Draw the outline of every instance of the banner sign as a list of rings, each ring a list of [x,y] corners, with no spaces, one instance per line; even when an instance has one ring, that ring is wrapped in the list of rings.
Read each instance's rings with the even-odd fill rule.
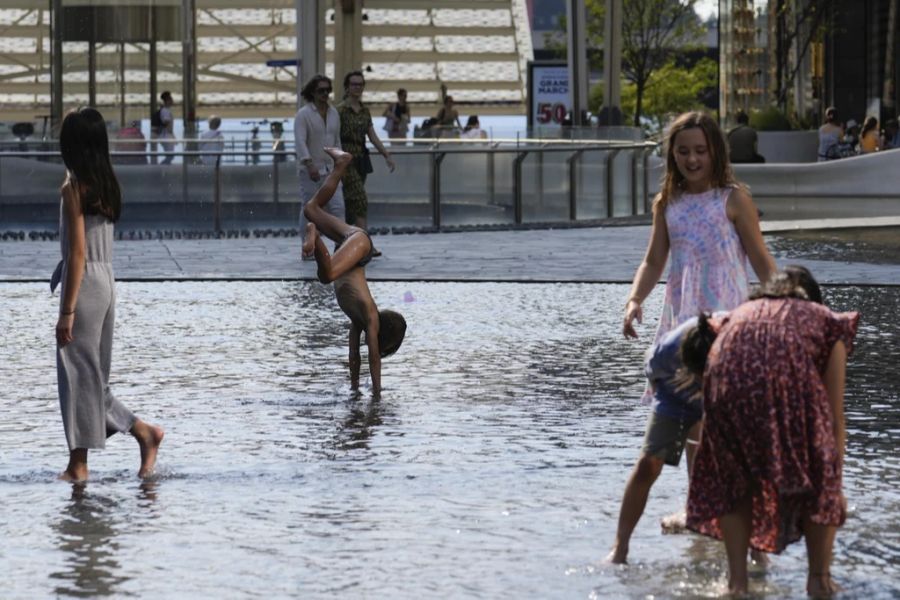
[[[562,126],[564,120],[571,110],[571,103],[569,91],[569,72],[567,62],[528,62],[528,126],[553,128]]]

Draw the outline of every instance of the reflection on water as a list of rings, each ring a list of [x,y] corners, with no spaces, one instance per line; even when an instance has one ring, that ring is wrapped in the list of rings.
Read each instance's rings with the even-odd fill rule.
[[[50,578],[58,581],[54,590],[56,595],[84,597],[107,596],[116,593],[117,585],[129,579],[116,558],[118,547],[116,522],[121,516],[115,501],[105,497],[88,493],[86,484],[72,485],[71,500],[63,510],[59,521],[54,524],[59,550],[65,557],[65,570],[50,573]]]
[[[346,323],[329,289],[316,283],[120,283],[113,381],[117,395],[139,414],[167,428],[157,479],[144,485],[137,481],[133,440],[114,435],[105,451],[91,452],[92,481],[80,491],[53,479],[67,458],[57,407],[52,328],[58,302],[39,284],[0,284],[0,308],[9,318],[0,355],[5,392],[0,400],[0,540],[0,570],[6,578],[2,598],[93,596],[208,597],[224,589],[228,597],[597,597],[716,597],[724,589],[725,563],[721,544],[694,535],[662,536],[656,523],[685,500],[684,470],[665,469],[632,542],[632,565],[620,568],[600,563],[613,537],[623,485],[641,444],[648,409],[636,402],[643,388],[640,360],[660,310],[661,290],[648,301],[639,343],[620,339],[620,311],[626,285],[568,285],[379,283],[371,286],[380,306],[402,311],[410,326],[401,352],[383,362],[383,398],[349,390]],[[828,302],[838,310],[860,309],[864,318],[848,371],[847,412],[849,437],[845,481],[852,514],[838,536],[834,572],[851,597],[888,598],[900,596],[900,524],[900,462],[896,450],[900,430],[898,289],[828,288]],[[797,598],[805,584],[805,549],[797,543],[752,576],[753,593],[773,598]]]

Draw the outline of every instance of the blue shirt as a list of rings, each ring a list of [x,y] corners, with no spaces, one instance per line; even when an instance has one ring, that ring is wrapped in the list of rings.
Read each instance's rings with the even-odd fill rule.
[[[653,410],[657,413],[675,419],[699,420],[702,416],[701,385],[697,380],[684,389],[679,389],[679,372],[683,366],[680,354],[680,347],[686,333],[698,323],[695,317],[686,321],[663,336],[659,343],[649,349],[645,358],[645,373],[653,389]]]

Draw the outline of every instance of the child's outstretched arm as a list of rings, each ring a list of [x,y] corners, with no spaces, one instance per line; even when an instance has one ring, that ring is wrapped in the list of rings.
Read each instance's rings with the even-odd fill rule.
[[[669,239],[664,214],[660,211],[654,211],[651,234],[645,256],[634,277],[632,287],[625,308],[625,316],[623,326],[623,333],[625,337],[637,338],[638,337],[633,325],[633,320],[642,321],[642,303],[658,282],[663,272],[669,251]]]
[[[750,194],[744,188],[738,187],[732,190],[727,202],[727,212],[734,225],[752,267],[760,282],[765,284],[776,271],[776,265],[764,242],[759,223],[759,214]]]
[[[831,350],[824,375],[824,382],[827,392],[830,407],[832,411],[833,425],[833,431],[840,463],[843,464],[846,440],[846,426],[844,414],[844,398],[847,352],[846,346],[842,341],[838,341]]]
[[[359,385],[359,377],[361,364],[360,345],[360,339],[362,331],[356,325],[351,322],[349,337],[349,364],[351,383],[351,388],[355,390]]]

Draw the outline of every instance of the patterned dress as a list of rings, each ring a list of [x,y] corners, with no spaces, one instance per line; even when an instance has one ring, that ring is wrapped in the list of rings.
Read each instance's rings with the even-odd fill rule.
[[[354,111],[348,102],[343,102],[338,107],[340,118],[340,132],[341,144],[344,151],[352,154],[354,159],[363,155],[366,151],[365,142],[368,130],[372,125],[372,119],[368,108],[363,105],[359,111]],[[346,223],[354,224],[357,217],[366,218],[368,206],[365,185],[366,173],[360,173],[355,160],[347,167],[342,180],[346,210]]]
[[[752,498],[751,547],[766,552],[779,552],[802,536],[802,519],[808,515],[815,524],[841,526],[846,518],[841,493],[841,466],[833,430],[833,421],[823,377],[832,347],[841,340],[851,352],[859,317],[858,313],[834,313],[820,304],[792,298],[762,299],[745,303],[726,317],[710,352],[704,380],[704,426],[701,445],[693,468],[688,503],[687,526],[695,531],[721,539],[718,517],[733,511],[736,503],[750,494]]]
[[[747,257],[739,236],[726,212],[726,203],[732,188],[716,188],[700,194],[681,194],[667,205],[665,215],[670,248],[669,253],[671,262],[666,285],[664,305],[655,341],[659,342],[666,333],[701,311],[714,312],[734,309],[747,299],[749,292]]]
[[[731,310],[745,302],[749,294],[749,284],[746,253],[737,232],[726,211],[727,200],[733,188],[713,188],[701,194],[683,193],[666,205],[665,215],[669,246],[670,266],[666,284],[663,310],[652,347],[658,344],[667,333],[690,318],[695,317],[702,311],[711,312]],[[652,391],[648,386],[642,398],[644,405],[652,401]]]

